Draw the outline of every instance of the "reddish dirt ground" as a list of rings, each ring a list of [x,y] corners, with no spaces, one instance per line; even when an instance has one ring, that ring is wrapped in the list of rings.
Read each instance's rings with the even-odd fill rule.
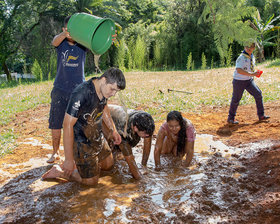
[[[240,122],[238,125],[229,126],[226,122],[228,109],[219,107],[209,108],[208,107],[202,108],[201,113],[197,114],[191,113],[184,114],[184,116],[191,120],[195,127],[198,134],[211,134],[221,141],[230,146],[238,146],[242,144],[267,140],[273,141],[275,145],[261,152],[256,156],[243,162],[250,173],[248,181],[253,181],[259,188],[258,192],[261,206],[268,208],[272,211],[271,214],[259,212],[258,214],[252,214],[252,223],[280,223],[280,143],[280,101],[265,103],[265,110],[267,115],[271,116],[270,120],[263,122],[259,122],[257,118],[255,105],[239,106],[236,119]],[[18,137],[17,142],[22,142],[28,138],[35,138],[39,140],[43,143],[51,145],[51,139],[50,132],[48,128],[48,121],[49,105],[41,105],[36,108],[17,114],[13,121],[4,127],[0,127],[0,131],[13,128]],[[19,144],[13,152],[0,159],[0,167],[2,163],[11,164],[16,164],[26,161],[35,156],[46,157],[46,155],[51,153],[51,150],[40,150],[42,146],[32,146],[23,144]],[[20,172],[9,168],[8,172],[13,173]],[[161,122],[156,123],[156,133],[161,123]],[[263,200],[263,195],[272,195]],[[5,181],[1,176],[0,183]]]

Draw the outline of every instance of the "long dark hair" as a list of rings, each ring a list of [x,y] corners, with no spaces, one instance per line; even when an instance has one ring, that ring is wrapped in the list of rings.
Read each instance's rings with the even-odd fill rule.
[[[172,111],[168,113],[167,118],[167,122],[173,120],[174,120],[178,121],[181,128],[178,134],[177,151],[177,156],[179,155],[183,155],[184,153],[185,144],[186,140],[186,122],[184,118],[182,116],[180,112],[176,111]]]

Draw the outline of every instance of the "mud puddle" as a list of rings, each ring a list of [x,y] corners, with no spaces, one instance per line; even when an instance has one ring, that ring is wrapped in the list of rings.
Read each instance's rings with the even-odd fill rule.
[[[258,185],[252,181],[248,181],[248,171],[243,162],[253,157],[262,150],[268,150],[274,143],[267,141],[239,146],[239,148],[228,147],[219,141],[214,141],[212,135],[198,135],[195,145],[195,156],[191,167],[187,169],[180,167],[180,162],[167,156],[162,157],[163,168],[159,171],[154,170],[153,147],[147,167],[141,167],[141,144],[133,150],[138,165],[144,177],[140,182],[135,181],[130,174],[125,161],[121,160],[117,161],[113,170],[109,172],[103,172],[97,187],[91,188],[74,183],[62,181],[41,181],[41,175],[50,169],[51,165],[46,165],[47,158],[34,158],[27,162],[15,165],[3,164],[0,170],[1,175],[6,175],[8,180],[0,186],[0,223],[234,223],[244,223],[250,221],[250,216],[262,209],[256,197],[256,193],[259,189]],[[9,173],[10,168],[18,169],[20,173]],[[29,144],[41,144],[29,138]]]

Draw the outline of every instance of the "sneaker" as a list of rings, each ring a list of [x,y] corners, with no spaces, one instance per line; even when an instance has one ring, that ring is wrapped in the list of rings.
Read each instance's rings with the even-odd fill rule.
[[[259,117],[259,121],[263,121],[269,119],[271,117],[269,116],[264,116],[266,115]]]
[[[231,124],[239,124],[239,122],[232,119],[226,121],[228,122],[226,123]]]

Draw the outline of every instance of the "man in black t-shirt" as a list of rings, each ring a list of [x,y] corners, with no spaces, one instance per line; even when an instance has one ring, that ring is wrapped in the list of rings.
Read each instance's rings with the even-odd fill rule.
[[[103,125],[103,132],[113,151],[121,151],[127,163],[132,174],[135,179],[140,179],[142,175],[141,174],[137,166],[132,152],[132,148],[136,146],[139,142],[141,138],[144,138],[144,142],[142,160],[142,165],[146,166],[149,157],[151,146],[152,136],[155,128],[154,121],[151,115],[143,111],[133,110],[129,110],[125,111],[123,107],[115,105],[108,105],[110,112],[112,118],[115,124],[116,129],[122,138],[122,142],[118,145],[114,145],[108,131],[109,129],[105,123]]]
[[[75,88],[71,95],[66,112],[63,125],[63,136],[65,160],[62,166],[55,165],[49,171],[42,176],[43,179],[54,178],[63,178],[76,181],[88,185],[94,185],[98,183],[100,169],[106,170],[112,167],[113,163],[113,157],[109,146],[102,132],[102,120],[109,128],[109,132],[113,139],[115,144],[117,145],[121,143],[121,137],[118,133],[112,120],[107,104],[107,99],[115,95],[120,90],[122,90],[126,87],[125,78],[121,70],[114,68],[109,68],[100,78],[93,78],[81,84]]]

